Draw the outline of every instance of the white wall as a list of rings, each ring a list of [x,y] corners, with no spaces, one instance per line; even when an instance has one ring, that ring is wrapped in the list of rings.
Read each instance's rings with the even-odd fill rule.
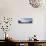
[[[11,27],[11,30],[8,32],[13,35],[13,37],[16,37],[17,41],[19,39],[19,40],[27,40],[29,38],[29,35],[30,37],[33,36],[35,34],[37,35],[37,37],[39,40],[42,40],[45,39],[45,35],[46,33],[45,33],[45,15],[46,15],[46,9],[45,8],[33,8],[29,5],[29,1],[28,0],[0,0],[0,16],[6,16],[6,17],[9,16],[9,17],[13,17],[12,27]],[[33,18],[33,23],[32,24],[18,24],[17,20],[18,20],[18,18],[21,18],[21,17],[32,17]],[[45,34],[44,34],[45,33]],[[2,38],[2,37],[1,38]]]

